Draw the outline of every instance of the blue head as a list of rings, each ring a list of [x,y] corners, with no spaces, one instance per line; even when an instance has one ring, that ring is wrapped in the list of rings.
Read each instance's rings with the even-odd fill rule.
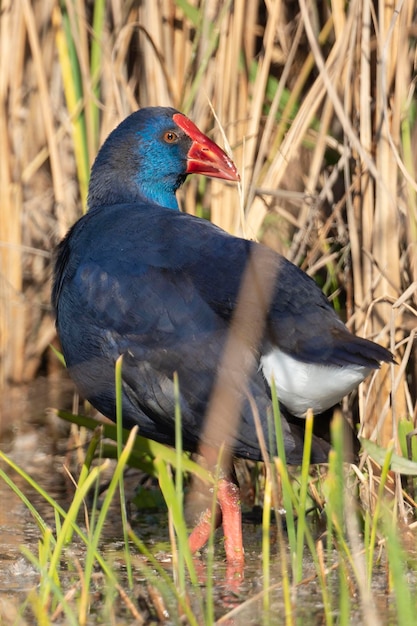
[[[99,152],[92,169],[88,203],[90,208],[108,205],[148,201],[172,209],[178,209],[175,193],[182,184],[189,173],[200,173],[210,176],[235,181],[239,179],[235,166],[224,152],[198,129],[188,118],[172,108],[156,107],[147,107],[139,110],[128,117],[109,135]]]

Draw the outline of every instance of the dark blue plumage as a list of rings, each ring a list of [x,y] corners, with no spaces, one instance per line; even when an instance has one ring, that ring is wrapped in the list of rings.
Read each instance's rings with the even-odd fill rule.
[[[210,223],[179,212],[175,192],[189,173],[196,172],[229,180],[239,179],[232,162],[185,117],[170,108],[147,108],[132,114],[111,134],[100,151],[92,170],[88,213],[77,222],[60,245],[57,253],[52,299],[64,355],[71,375],[83,396],[108,417],[115,418],[114,363],[123,353],[123,418],[127,427],[139,423],[141,435],[170,444],[174,444],[174,372],[178,373],[181,401],[184,448],[196,449],[231,322],[236,308],[241,280],[249,259],[254,258],[247,303],[266,302],[267,318],[261,340],[252,346],[241,340],[242,360],[252,360],[244,381],[236,381],[236,393],[243,398],[238,433],[230,445],[236,455],[259,460],[261,456],[247,391],[255,400],[267,441],[267,413],[271,403],[267,377],[272,370],[280,393],[280,368],[291,367],[282,390],[283,427],[288,462],[299,463],[302,453],[303,428],[299,419],[310,405],[320,413],[336,403],[382,361],[392,361],[391,353],[374,343],[353,336],[340,321],[312,279],[282,257],[256,243],[232,237]],[[326,388],[310,403],[308,378],[326,379],[335,373],[335,390]],[[315,436],[311,460],[318,462],[326,460],[329,444]],[[301,402],[291,387],[305,376],[300,388]],[[269,303],[269,285],[274,285]]]

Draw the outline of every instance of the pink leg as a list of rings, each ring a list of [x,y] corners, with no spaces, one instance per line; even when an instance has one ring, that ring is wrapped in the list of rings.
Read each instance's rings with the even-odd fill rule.
[[[224,532],[227,567],[226,572],[226,581],[229,588],[237,593],[240,589],[240,585],[244,578],[244,554],[242,534],[240,498],[240,491],[238,485],[229,477],[219,479],[217,494],[218,505],[216,509],[216,519],[215,528],[219,527],[222,522]],[[207,508],[201,515],[198,523],[189,536],[189,544],[191,552],[194,553],[203,547],[209,539],[212,527],[211,522],[211,509]],[[199,572],[199,581],[204,584],[204,576],[199,568],[200,563],[196,563],[196,567]]]
[[[244,563],[244,554],[242,534],[242,525],[240,501],[240,491],[238,486],[230,477],[219,479],[217,491],[217,498],[220,509],[216,512],[216,519],[215,528],[218,528],[222,522],[224,532],[226,559],[228,563],[238,565]],[[189,537],[189,545],[192,553],[196,552],[206,544],[209,538],[211,530],[211,509],[208,508],[203,512],[198,523],[193,530]]]
[[[242,531],[242,520],[240,498],[240,491],[238,485],[229,478],[222,478],[219,482],[217,496],[222,513],[223,527],[225,542],[226,561],[230,565],[243,566],[244,562],[244,553]]]

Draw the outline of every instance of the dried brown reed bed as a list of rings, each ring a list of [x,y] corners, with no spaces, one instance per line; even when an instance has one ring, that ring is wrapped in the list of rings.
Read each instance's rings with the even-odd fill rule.
[[[185,3],[186,13],[170,0],[145,0],[138,6],[116,1],[106,6],[102,26],[96,33],[92,3],[66,0],[64,6],[56,1],[10,0],[2,4],[0,19],[0,172],[1,194],[0,250],[0,386],[30,380],[43,368],[55,369],[48,347],[55,337],[49,306],[51,251],[85,205],[86,173],[103,138],[121,118],[139,106],[162,104],[178,106],[221,143],[223,128],[243,177],[243,194],[216,181],[190,180],[182,201],[187,210],[205,214],[209,206],[211,219],[229,231],[253,238],[260,236],[313,274],[320,273],[329,295],[336,291],[353,330],[395,348],[400,367],[385,369],[361,392],[360,411],[368,436],[382,430],[384,442],[393,435],[397,418],[416,415],[417,370],[412,341],[416,324],[417,230],[415,149],[417,140],[414,95],[415,51],[411,45],[416,8],[412,0],[390,3],[353,0],[347,4],[334,0],[330,7],[309,2],[221,2],[217,0]],[[74,89],[65,55],[65,24],[71,33],[80,72],[79,88]],[[92,40],[100,44],[96,70],[92,71]],[[84,113],[85,143],[80,142],[79,113]],[[219,124],[214,123],[210,105],[214,108]]]

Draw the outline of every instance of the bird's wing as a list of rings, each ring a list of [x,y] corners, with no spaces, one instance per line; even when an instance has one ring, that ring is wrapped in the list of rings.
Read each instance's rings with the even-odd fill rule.
[[[190,273],[194,282],[205,301],[223,318],[229,320],[235,315],[239,300],[243,305],[239,313],[239,319],[244,327],[265,322],[264,341],[261,349],[264,354],[276,348],[302,362],[331,366],[360,366],[376,368],[381,361],[393,362],[393,358],[390,352],[381,346],[350,333],[313,279],[285,258],[262,245],[227,235],[210,224],[206,225],[200,221],[194,225],[203,231],[200,237],[202,262],[190,265]]]

